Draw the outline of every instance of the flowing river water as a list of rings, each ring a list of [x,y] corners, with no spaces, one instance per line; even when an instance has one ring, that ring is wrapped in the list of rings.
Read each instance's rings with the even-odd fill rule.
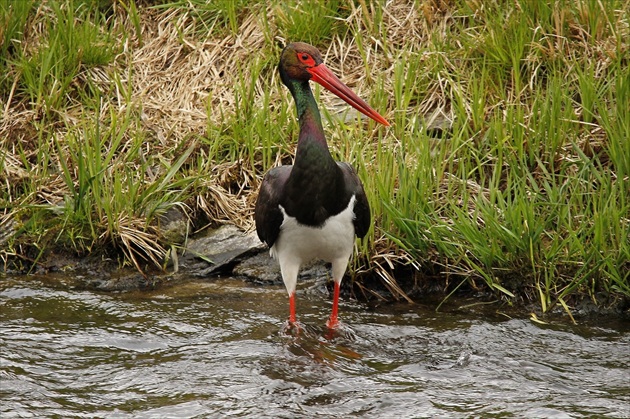
[[[559,320],[553,326],[534,323],[525,315],[510,317],[497,312],[496,307],[461,308],[471,302],[453,300],[436,313],[434,303],[368,305],[344,299],[340,304],[341,331],[330,337],[324,327],[331,305],[322,283],[314,281],[299,284],[297,312],[304,329],[297,333],[283,329],[288,310],[287,295],[281,286],[259,286],[228,278],[206,281],[192,280],[152,291],[117,293],[103,293],[74,289],[58,279],[52,284],[44,278],[4,278],[0,278],[0,417],[193,418],[218,417],[303,418],[540,417],[630,417],[630,324],[617,317],[571,325]]]

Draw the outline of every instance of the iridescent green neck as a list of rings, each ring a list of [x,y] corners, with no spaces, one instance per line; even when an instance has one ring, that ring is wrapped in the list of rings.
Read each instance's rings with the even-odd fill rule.
[[[317,104],[310,88],[308,81],[291,81],[289,88],[296,103],[297,114],[300,125],[300,132],[306,131],[312,133],[314,131],[320,133],[323,140],[323,128],[320,115]]]

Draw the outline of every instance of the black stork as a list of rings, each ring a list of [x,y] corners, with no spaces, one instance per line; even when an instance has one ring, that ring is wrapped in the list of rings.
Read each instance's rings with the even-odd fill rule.
[[[257,233],[261,241],[270,246],[270,253],[279,263],[283,280],[289,295],[290,307],[289,325],[296,324],[295,305],[295,293],[298,273],[302,264],[318,258],[331,264],[334,289],[332,313],[327,323],[328,328],[335,329],[338,325],[338,304],[340,285],[353,250],[355,234],[362,239],[368,232],[371,220],[369,206],[361,181],[349,163],[335,161],[332,157],[326,141],[318,108],[309,84],[309,80],[315,81],[367,116],[384,125],[389,126],[388,122],[337,78],[323,63],[321,54],[316,48],[308,44],[296,42],[288,44],[281,53],[279,70],[282,82],[288,87],[295,101],[300,128],[294,164],[273,168],[264,177],[255,207],[255,218]]]

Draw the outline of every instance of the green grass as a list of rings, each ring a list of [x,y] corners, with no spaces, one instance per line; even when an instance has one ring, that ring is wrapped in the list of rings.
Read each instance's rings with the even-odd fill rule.
[[[104,66],[113,60],[116,48],[110,38],[106,21],[98,12],[86,3],[66,3],[50,2],[50,9],[42,12],[48,14],[49,19],[44,20],[46,36],[35,50],[19,49],[11,66],[17,82],[17,92],[28,97],[30,104],[34,105],[36,110],[44,113],[46,117],[53,117],[53,113],[72,105],[72,99],[83,99],[72,96],[84,94],[80,86],[72,86],[80,72],[93,67]],[[10,10],[22,8],[27,2],[12,2]],[[19,35],[19,28],[6,35],[11,36]],[[19,18],[19,24],[23,23],[23,14]],[[22,25],[15,24],[14,29]]]
[[[278,79],[277,62],[283,41],[300,40],[317,45],[340,76],[392,122],[391,129],[337,114],[328,94],[316,88],[334,156],[353,163],[364,182],[376,222],[366,241],[359,242],[352,272],[375,272],[396,299],[419,290],[392,275],[397,264],[410,264],[421,279],[440,282],[448,293],[464,288],[484,289],[510,301],[535,301],[543,313],[559,307],[569,312],[573,303],[585,297],[604,305],[630,296],[630,43],[630,4],[627,0],[563,2],[487,2],[459,1],[439,7],[431,3],[339,1],[205,2],[195,0],[162,2],[152,6],[139,2],[1,2],[0,93],[4,115],[0,128],[0,179],[7,187],[0,190],[0,226],[17,221],[16,233],[4,240],[3,261],[23,261],[26,266],[52,248],[60,246],[82,254],[104,248],[119,249],[122,261],[144,270],[148,264],[160,265],[172,243],[160,233],[159,218],[170,207],[189,208],[196,225],[230,221],[250,228],[252,207],[261,176],[275,164],[291,162],[297,130],[292,99]],[[177,84],[188,99],[154,103],[155,87],[139,83],[170,76],[162,90]],[[202,52],[204,59],[181,74],[177,70]],[[201,118],[184,108],[187,104],[205,115]],[[179,82],[180,74],[194,76],[189,82]],[[147,67],[155,72],[154,78],[143,76]]]

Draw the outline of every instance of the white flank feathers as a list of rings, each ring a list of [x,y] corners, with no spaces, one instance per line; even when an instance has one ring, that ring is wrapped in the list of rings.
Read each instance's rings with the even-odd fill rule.
[[[279,262],[284,282],[289,295],[295,292],[298,273],[301,265],[315,259],[319,259],[332,264],[332,273],[334,281],[340,282],[346,269],[353,250],[355,232],[353,223],[356,198],[352,196],[346,209],[325,221],[323,226],[318,228],[302,225],[293,217],[287,215],[284,208],[280,206],[284,218],[279,236],[270,250],[270,255]]]

